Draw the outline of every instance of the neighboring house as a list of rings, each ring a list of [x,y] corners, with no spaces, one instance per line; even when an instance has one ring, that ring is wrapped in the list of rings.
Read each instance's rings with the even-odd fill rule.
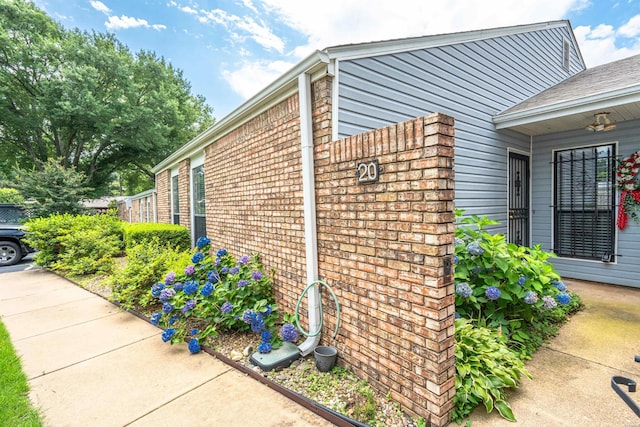
[[[148,190],[129,197],[119,197],[117,206],[118,208],[118,215],[125,221],[132,223],[154,222],[158,222],[158,219],[156,209],[156,189]]]
[[[416,413],[428,415],[433,425],[444,425],[451,407],[455,381],[453,280],[451,274],[453,202],[451,162],[455,119],[455,208],[500,221],[495,230],[506,234],[510,242],[527,245],[541,244],[561,256],[553,261],[563,276],[640,287],[640,277],[633,275],[639,227],[632,222],[621,234],[614,231],[616,193],[612,174],[614,158],[638,150],[633,134],[637,124],[637,69],[618,71],[614,64],[587,71],[568,20],[485,30],[333,47],[317,51],[156,166],[156,220],[160,222],[182,224],[191,230],[193,239],[208,234],[214,247],[225,247],[235,255],[258,252],[277,275],[275,291],[279,306],[291,312],[306,283],[321,278],[330,282],[345,305],[339,351],[354,371]],[[614,131],[590,133],[584,130],[604,108],[618,124]],[[324,329],[332,331],[330,315]]]

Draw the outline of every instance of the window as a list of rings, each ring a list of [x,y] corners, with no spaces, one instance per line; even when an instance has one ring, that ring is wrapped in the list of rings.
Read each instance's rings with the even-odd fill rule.
[[[173,224],[180,224],[180,219],[179,192],[179,188],[178,186],[179,182],[178,175],[172,176],[171,186],[172,184],[172,204],[173,218],[172,220]]]
[[[609,144],[566,150],[556,151],[554,157],[554,180],[555,184],[554,199],[554,251],[558,256],[593,260],[613,261],[615,234],[615,145]]]
[[[206,236],[205,199],[204,170],[204,166],[202,165],[192,169],[193,195],[194,225],[194,237],[197,239],[202,236]]]

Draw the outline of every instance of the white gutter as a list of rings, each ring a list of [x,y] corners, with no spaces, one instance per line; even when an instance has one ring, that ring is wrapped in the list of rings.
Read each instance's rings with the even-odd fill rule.
[[[302,167],[305,237],[306,255],[306,273],[307,285],[318,280],[318,265],[316,219],[314,164],[314,155],[311,102],[311,76],[307,73],[299,74],[298,81],[299,104],[300,114],[300,129],[302,153]],[[314,285],[307,294],[309,319],[309,331],[312,333],[319,330],[321,322],[321,314],[320,309],[321,299],[318,285]],[[319,343],[321,334],[319,333],[314,336],[309,337],[299,345],[299,350],[303,356],[310,354]]]

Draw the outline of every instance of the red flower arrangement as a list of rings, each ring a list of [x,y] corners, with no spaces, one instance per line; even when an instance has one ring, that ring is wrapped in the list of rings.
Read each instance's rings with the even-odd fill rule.
[[[621,190],[621,195],[617,223],[619,229],[622,230],[627,226],[629,217],[635,221],[640,223],[640,219],[636,211],[640,205],[640,183],[635,179],[640,171],[640,150],[621,161],[616,173],[616,178],[617,188]]]

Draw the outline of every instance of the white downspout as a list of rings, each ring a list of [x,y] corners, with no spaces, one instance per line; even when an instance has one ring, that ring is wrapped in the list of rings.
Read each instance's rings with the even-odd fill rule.
[[[318,265],[316,219],[314,164],[314,153],[311,102],[311,79],[309,74],[305,73],[298,76],[298,83],[300,118],[300,128],[302,155],[302,167],[305,233],[306,259],[306,274],[307,284],[318,280]],[[310,332],[317,331],[320,326],[320,300],[319,285],[314,285],[307,294],[308,301],[309,327]],[[309,337],[299,345],[299,350],[303,356],[310,354],[320,342],[321,333],[313,337]]]

